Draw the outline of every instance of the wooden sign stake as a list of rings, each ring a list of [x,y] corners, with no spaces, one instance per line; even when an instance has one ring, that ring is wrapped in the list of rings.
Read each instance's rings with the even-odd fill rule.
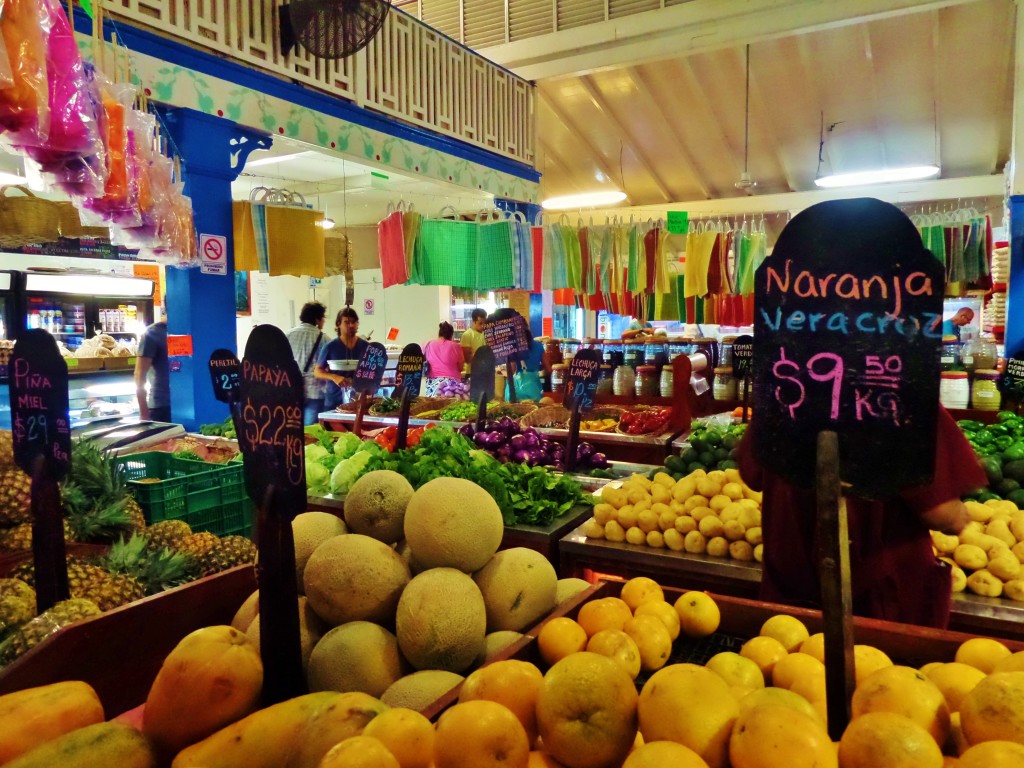
[[[518,402],[517,397],[514,380],[514,375],[517,369],[516,361],[512,360],[508,360],[506,364],[507,376],[507,382],[509,390],[509,402],[514,404]]]
[[[361,428],[367,406],[368,394],[364,392],[360,394],[357,402],[356,417],[353,425],[352,432],[358,437],[362,437]]]
[[[749,377],[744,377],[743,382],[742,414],[742,424],[748,424],[749,399],[749,389],[750,381]]]
[[[409,413],[411,406],[411,402],[413,397],[411,391],[403,387],[401,394],[401,403],[397,428],[396,445],[397,450],[405,449],[407,445],[407,438],[409,418]]]
[[[579,443],[579,433],[581,416],[579,399],[575,399],[572,405],[567,438],[565,458],[563,463],[565,472],[570,472],[574,469],[576,462],[577,447]]]
[[[294,543],[291,522],[288,516],[277,513],[276,486],[267,486],[263,501],[258,508],[257,526],[260,557],[256,565],[259,588],[260,626],[260,649],[264,672],[262,698],[265,705],[281,702],[306,693],[301,656],[297,585],[294,578],[275,578],[276,574],[295,573]],[[273,617],[265,622],[264,617]]]
[[[479,397],[476,427],[476,431],[483,431],[487,418],[487,409],[488,399],[485,393],[481,393]]]
[[[48,459],[40,454],[33,464],[31,485],[32,541],[37,611],[42,612],[50,608],[58,602],[68,599],[69,592],[61,499],[57,480],[50,469]]]
[[[850,703],[855,684],[851,585],[850,580],[849,547],[846,506],[841,494],[839,463],[838,435],[830,430],[817,434],[817,526],[820,545],[819,566],[825,642],[826,692],[829,734],[834,741],[838,741],[850,720]]]

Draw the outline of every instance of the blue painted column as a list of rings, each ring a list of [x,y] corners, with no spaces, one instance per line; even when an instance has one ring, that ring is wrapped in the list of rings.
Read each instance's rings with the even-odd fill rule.
[[[227,238],[227,275],[204,274],[196,267],[166,269],[166,310],[169,335],[191,335],[193,350],[192,357],[171,357],[171,407],[173,420],[191,431],[206,423],[222,422],[228,415],[227,405],[215,399],[208,370],[210,353],[217,348],[236,350],[236,316],[235,311],[231,183],[241,171],[250,151],[271,146],[270,137],[241,127],[232,122],[187,108],[168,108],[161,111],[163,122],[182,160],[184,194],[191,198],[197,234],[215,235]]]
[[[1010,269],[1007,299],[1007,310],[1005,332],[1005,354],[1007,358],[1024,351],[1024,195],[1011,195],[1009,199],[1010,259]]]

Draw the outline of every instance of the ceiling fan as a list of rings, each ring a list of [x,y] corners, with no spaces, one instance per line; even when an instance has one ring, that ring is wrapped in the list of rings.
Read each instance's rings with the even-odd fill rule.
[[[734,183],[734,187],[748,194],[753,194],[753,190],[757,187],[758,182],[752,178],[748,170],[749,150],[749,108],[750,86],[750,45],[746,44],[746,73],[745,96],[745,122],[744,145],[744,167],[739,179]]]

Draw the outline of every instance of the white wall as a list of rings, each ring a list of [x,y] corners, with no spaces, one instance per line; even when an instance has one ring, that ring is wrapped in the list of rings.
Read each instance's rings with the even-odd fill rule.
[[[236,329],[239,357],[244,355],[246,340],[253,327],[258,324],[272,324],[286,332],[298,323],[298,316],[303,304],[314,298],[308,277],[282,276],[269,276],[262,273],[250,272],[250,296],[251,316],[236,316]],[[318,294],[323,294],[323,290],[318,290]]]
[[[403,345],[410,343],[422,344],[436,337],[437,324],[448,318],[450,313],[451,289],[447,287],[429,286],[393,286],[384,290],[382,283],[382,274],[380,269],[354,270],[355,292],[354,309],[360,314],[360,335],[367,336],[372,332],[372,340],[387,343],[388,329],[397,328],[400,334],[393,343]],[[339,278],[328,295],[328,304],[331,316],[343,305],[344,295],[343,282]],[[373,314],[366,314],[366,300],[373,300]]]

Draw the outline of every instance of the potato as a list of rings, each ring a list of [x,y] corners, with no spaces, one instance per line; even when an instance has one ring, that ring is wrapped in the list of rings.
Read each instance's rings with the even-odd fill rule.
[[[949,535],[936,531],[931,531],[931,536],[932,542],[936,550],[941,554],[952,554],[960,543],[959,538],[955,535]],[[595,508],[595,516],[596,514],[596,506]]]
[[[1011,552],[1007,551],[1006,553],[990,559],[988,565],[988,570],[996,577],[1005,582],[1017,578],[1021,571],[1021,566],[1020,562]]]
[[[605,486],[601,491],[600,497],[603,502],[608,504],[618,510],[627,503],[626,493],[620,488]]]
[[[684,536],[689,533],[697,530],[698,524],[692,517],[685,515],[679,515],[674,522],[674,528]]]
[[[954,565],[952,568],[952,587],[951,591],[954,593],[963,592],[966,587],[967,581],[966,572],[958,566]]]
[[[977,531],[966,531],[961,533],[959,538],[961,544],[975,545],[986,551],[997,545],[1005,546],[1007,543],[996,537]]]
[[[591,518],[584,523],[582,529],[582,533],[586,538],[601,539],[605,538],[605,530],[604,525],[600,524],[595,518]]]
[[[728,540],[721,536],[716,536],[709,539],[707,543],[707,554],[714,557],[726,557],[729,553],[729,544]]]
[[[747,542],[756,547],[762,543],[762,530],[761,526],[754,526],[746,529],[744,538]]]
[[[709,507],[695,507],[690,513],[694,520],[695,520],[699,523],[706,517],[717,517],[714,510]]]
[[[617,519],[617,509],[608,503],[599,503],[594,506],[593,513],[593,519],[597,521],[599,524],[603,525],[610,520]]]
[[[988,558],[986,552],[980,546],[969,544],[960,544],[954,552],[954,559],[958,565],[967,570],[975,570],[984,568],[988,562]]]
[[[1022,562],[1024,562],[1024,542],[1019,542],[1011,548],[1011,552]]]
[[[1006,522],[1002,520],[992,520],[986,527],[986,535],[992,536],[998,539],[1010,547],[1017,543],[1017,539],[1010,531]]]
[[[754,560],[757,562],[763,562],[763,543],[759,543],[754,546]]]
[[[698,530],[707,538],[710,539],[723,536],[724,530],[724,526],[720,519],[714,515],[709,515],[702,518],[699,522]]]
[[[659,472],[655,474],[653,482],[654,485],[659,485],[665,488],[673,488],[676,481],[670,474],[663,472]]]
[[[627,543],[635,545],[639,545],[646,544],[646,533],[638,526],[633,526],[626,531],[625,538]]]
[[[672,496],[675,501],[684,502],[696,493],[696,480],[690,477],[686,477],[678,481],[673,488],[672,492]]]
[[[739,541],[744,539],[745,529],[739,521],[735,520],[731,520],[723,523],[723,535],[731,542]]]
[[[740,540],[731,542],[729,546],[729,553],[732,558],[741,561],[750,561],[754,559],[754,548],[749,542]]]
[[[999,597],[1003,589],[1003,582],[986,569],[980,569],[971,574],[967,579],[966,585],[969,590],[980,596],[993,597]]]
[[[618,521],[613,520],[605,524],[604,529],[604,535],[605,539],[611,542],[621,543],[625,541],[626,531],[622,524]]]
[[[1024,601],[1024,579],[1014,579],[1004,583],[1003,588],[1004,595],[1014,601]]]
[[[695,530],[686,534],[684,541],[684,547],[687,552],[693,554],[702,554],[706,551],[707,545],[707,540],[699,531]]]

